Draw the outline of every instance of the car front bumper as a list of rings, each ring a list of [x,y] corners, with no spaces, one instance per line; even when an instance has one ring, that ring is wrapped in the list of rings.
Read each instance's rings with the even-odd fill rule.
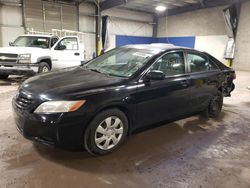
[[[79,151],[83,150],[83,139],[82,139],[84,131],[87,126],[88,118],[78,114],[70,113],[51,114],[43,115],[36,114],[21,110],[16,106],[14,98],[12,102],[13,110],[13,114],[17,129],[25,138],[48,146],[57,147],[68,150],[75,151]]]
[[[27,65],[23,64],[1,64],[0,62],[0,74],[9,75],[33,75],[37,73],[38,73],[38,69],[39,69],[38,65],[34,64]]]

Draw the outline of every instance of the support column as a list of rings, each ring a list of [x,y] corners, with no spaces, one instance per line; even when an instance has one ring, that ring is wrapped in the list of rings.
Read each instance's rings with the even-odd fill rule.
[[[98,1],[96,5],[96,16],[95,14],[96,18],[95,16],[96,20],[96,56],[99,56],[101,52],[101,12],[99,0]]]
[[[157,37],[158,29],[158,18],[155,14],[153,20],[153,37]]]

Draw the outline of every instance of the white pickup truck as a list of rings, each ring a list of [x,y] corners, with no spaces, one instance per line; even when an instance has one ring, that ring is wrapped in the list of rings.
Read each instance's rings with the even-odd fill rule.
[[[57,36],[45,35],[22,35],[17,38],[13,43],[10,43],[10,47],[4,47],[0,48],[0,79],[6,79],[10,75],[30,75],[34,74],[62,68],[81,65],[82,62],[84,62],[84,47],[82,43],[81,45],[78,36],[71,36],[63,37],[59,39]]]

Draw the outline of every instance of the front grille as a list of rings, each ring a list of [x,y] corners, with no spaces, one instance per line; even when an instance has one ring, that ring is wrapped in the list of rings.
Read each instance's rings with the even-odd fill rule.
[[[17,108],[21,109],[22,110],[28,109],[31,105],[33,102],[33,100],[28,98],[28,97],[21,94],[18,94],[20,95],[16,97],[16,104]]]
[[[4,53],[0,53],[0,62],[4,63],[8,62],[6,63],[10,62],[11,63],[17,62],[18,58],[18,54],[12,54]]]

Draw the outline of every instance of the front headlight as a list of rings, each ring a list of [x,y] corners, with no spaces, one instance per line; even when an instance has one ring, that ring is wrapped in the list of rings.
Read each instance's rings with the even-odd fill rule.
[[[81,100],[77,101],[50,101],[42,103],[41,105],[37,107],[37,109],[33,112],[39,114],[57,113],[72,112],[77,110],[82,106],[83,106],[86,101],[84,100]]]
[[[20,54],[18,58],[18,62],[21,63],[31,63],[31,54]]]

